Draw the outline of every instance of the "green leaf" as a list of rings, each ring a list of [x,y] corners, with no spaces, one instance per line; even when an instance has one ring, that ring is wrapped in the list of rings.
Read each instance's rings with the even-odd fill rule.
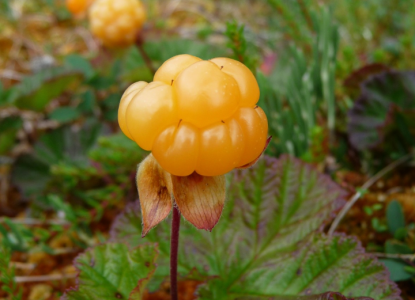
[[[277,255],[264,264],[257,266],[237,285],[233,286],[231,290],[226,292],[228,294],[232,293],[250,295],[268,295],[277,296],[276,299],[286,295],[292,296],[297,295],[315,295],[327,290],[337,291],[349,297],[371,297],[376,300],[385,299],[399,299],[397,287],[388,280],[388,274],[381,263],[371,256],[364,253],[363,249],[355,238],[338,235],[327,237],[323,235],[315,235],[311,241],[307,243],[296,252]],[[229,299],[221,294],[223,286],[219,279],[210,282],[202,291],[202,299]]]
[[[403,240],[407,237],[408,233],[408,229],[406,228],[400,228],[395,231],[394,238],[398,240]]]
[[[22,126],[23,122],[20,117],[15,116],[17,117],[8,117],[4,119],[0,120],[0,133],[1,131],[0,140],[0,155],[2,154],[6,154],[14,147],[15,143],[15,141],[18,131]]]
[[[72,54],[65,57],[65,65],[82,72],[87,80],[91,79],[95,74],[95,72],[90,62],[83,57],[79,55],[75,54]]]
[[[158,253],[157,246],[151,245],[141,246],[130,250],[126,245],[117,243],[110,243],[95,247],[77,257],[75,261],[75,265],[79,271],[78,285],[75,290],[68,291],[62,299],[69,300],[105,300],[124,299],[139,300],[146,285],[155,270],[155,263]]]
[[[49,116],[50,119],[55,120],[59,122],[64,123],[72,121],[80,117],[80,115],[79,111],[72,107],[59,107],[50,113]]]
[[[388,204],[386,212],[387,221],[389,232],[393,235],[395,234],[397,230],[405,227],[405,218],[401,204],[398,201],[394,200]]]
[[[394,281],[403,281],[412,278],[413,274],[410,274],[412,273],[406,271],[405,268],[408,265],[403,262],[399,260],[395,259],[381,259],[380,261],[384,264],[389,271],[390,273],[390,279]]]
[[[77,162],[85,164],[88,162],[86,152],[93,146],[100,131],[101,125],[95,121],[90,122],[85,122],[82,128],[77,130],[69,125],[58,128],[41,136],[34,146],[34,151],[29,155],[24,155],[19,157],[13,166],[12,173],[12,181],[19,186],[26,196],[33,195],[42,193],[46,185],[51,178],[50,168],[53,164],[57,164],[61,162]]]
[[[17,92],[11,100],[18,108],[27,109],[38,111],[42,111],[49,102],[67,90],[71,88],[71,85],[82,77],[82,73],[79,71],[72,68],[59,66],[60,67],[52,67],[45,70],[24,78],[21,83],[20,83],[13,88]]]
[[[81,95],[81,101],[78,106],[77,109],[80,111],[84,113],[92,113],[93,111],[94,105],[96,101],[96,99],[94,93],[90,90],[87,91]]]
[[[411,248],[406,244],[402,242],[393,240],[387,240],[385,244],[385,253],[396,254],[412,254],[413,252]]]
[[[388,275],[383,266],[373,257],[366,254],[356,239],[338,235],[327,237],[321,233],[321,229],[333,216],[333,212],[339,209],[344,202],[345,192],[327,176],[319,174],[314,168],[288,156],[284,156],[279,159],[266,157],[249,170],[236,171],[231,175],[227,202],[220,221],[211,233],[197,230],[185,222],[181,228],[179,254],[179,272],[183,277],[195,271],[208,282],[200,291],[200,299],[256,299],[260,297],[283,299],[287,296],[308,295],[318,295],[329,290],[343,293],[349,297],[367,296],[375,299],[396,300],[400,299],[395,285],[388,280]],[[152,280],[151,289],[156,289],[159,283],[168,276],[169,241],[170,229],[168,222],[162,222],[143,239],[141,235],[141,223],[138,203],[127,208],[126,212],[117,219],[112,228],[111,235],[113,241],[124,241],[132,245],[144,244],[150,241],[159,243],[160,255],[156,272]]]

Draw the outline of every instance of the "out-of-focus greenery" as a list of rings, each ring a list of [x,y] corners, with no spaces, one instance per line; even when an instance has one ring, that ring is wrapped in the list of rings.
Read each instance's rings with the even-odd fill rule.
[[[334,156],[339,168],[359,169],[369,173],[412,150],[415,126],[410,118],[415,100],[412,96],[400,95],[407,106],[401,107],[395,103],[400,97],[385,98],[394,88],[369,90],[371,97],[379,97],[387,102],[361,112],[358,99],[367,98],[368,91],[360,90],[360,86],[370,86],[374,75],[383,78],[402,71],[415,69],[415,11],[413,0],[331,0],[181,1],[147,0],[148,21],[144,31],[145,38],[144,48],[155,68],[174,55],[186,53],[206,59],[222,55],[243,61],[256,74],[261,90],[260,104],[269,118],[269,133],[274,137],[266,153],[275,157],[287,152],[311,163],[323,163],[330,156]],[[1,241],[12,251],[57,253],[50,243],[52,236],[69,235],[75,247],[84,248],[106,239],[96,227],[100,220],[105,220],[107,211],[120,211],[126,203],[136,199],[134,175],[137,165],[146,153],[118,132],[117,109],[122,93],[130,83],[141,80],[151,81],[153,74],[135,46],[125,49],[103,49],[88,32],[86,20],[73,18],[64,6],[64,1],[38,0],[28,1],[0,0],[0,47],[4,53],[0,54],[0,154],[12,172],[5,177],[9,185],[17,189],[28,217],[46,221],[51,218],[58,222],[35,230],[6,218],[0,219]],[[346,127],[356,112],[366,116],[365,125],[358,128],[359,134],[371,134],[379,143],[381,135],[397,137],[396,131],[403,136],[403,143],[377,144],[380,152],[353,141],[353,132]],[[405,223],[392,233],[394,238],[377,250],[390,253],[390,244],[409,245],[409,233],[403,237],[395,232],[413,231],[413,225]],[[399,260],[388,263],[393,276],[413,277],[413,270]],[[394,226],[378,220],[372,223],[374,230],[384,232]],[[392,123],[384,122],[381,129],[375,121],[390,115],[398,116]]]

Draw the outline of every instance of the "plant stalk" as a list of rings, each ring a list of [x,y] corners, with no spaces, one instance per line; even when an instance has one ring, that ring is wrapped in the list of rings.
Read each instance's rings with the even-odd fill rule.
[[[176,206],[174,206],[173,209],[172,223],[171,232],[171,241],[170,264],[170,278],[171,286],[170,288],[171,300],[178,300],[177,272],[178,254],[179,237],[180,221],[180,213]]]
[[[138,44],[137,47],[141,55],[145,62],[147,67],[150,71],[154,75],[156,70],[155,70],[151,61],[151,60],[144,49],[142,44]]]
[[[144,44],[144,36],[142,32],[141,31],[137,33],[135,43],[146,65],[150,72],[154,75],[156,71],[150,58],[145,50],[143,46]]]

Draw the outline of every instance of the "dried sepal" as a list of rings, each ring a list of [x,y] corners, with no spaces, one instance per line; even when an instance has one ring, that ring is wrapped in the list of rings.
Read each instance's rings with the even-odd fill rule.
[[[218,222],[222,212],[224,205],[226,193],[225,175],[208,177],[200,175],[195,172],[187,177],[171,176],[172,182],[173,194],[177,205],[183,217],[197,228],[211,231]]]
[[[269,136],[266,141],[264,148],[260,155],[254,160],[251,162],[249,162],[249,163],[239,167],[236,169],[245,169],[249,168],[255,164],[260,158],[265,151],[269,144],[272,138],[272,136]]]
[[[172,208],[171,185],[171,179],[170,174],[163,170],[155,159],[152,154],[151,154],[146,157],[144,161],[139,165],[136,180],[138,188],[139,198],[141,207],[143,227],[142,236],[144,237],[148,232],[150,230],[166,218],[169,214]]]

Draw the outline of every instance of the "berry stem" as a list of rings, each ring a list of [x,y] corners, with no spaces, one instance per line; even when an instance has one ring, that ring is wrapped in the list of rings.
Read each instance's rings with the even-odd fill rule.
[[[139,51],[143,58],[146,64],[146,65],[152,74],[155,74],[155,70],[151,61],[151,60],[144,49],[142,44],[138,44],[137,46]]]
[[[144,37],[142,32],[138,32],[138,33],[136,36],[136,41],[135,43],[145,63],[147,67],[153,75],[154,75],[156,71],[149,56],[148,55],[143,46],[144,44]]]
[[[176,206],[174,206],[173,209],[172,223],[171,232],[171,242],[170,265],[170,278],[171,286],[170,288],[171,300],[178,300],[177,274],[178,252],[179,239],[180,219],[180,213]]]

